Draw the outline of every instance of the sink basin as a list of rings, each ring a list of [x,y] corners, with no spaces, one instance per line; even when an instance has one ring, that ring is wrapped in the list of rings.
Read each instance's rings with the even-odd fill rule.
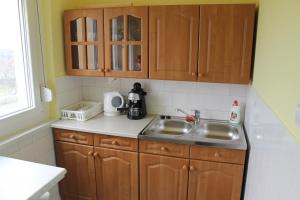
[[[203,137],[212,139],[227,140],[235,140],[239,139],[238,129],[235,127],[229,124],[213,123],[205,123],[201,125],[199,131],[195,131],[198,133]]]
[[[247,149],[247,144],[243,129],[240,124],[231,124],[226,121],[219,120],[201,119],[199,124],[195,124],[191,122],[187,122],[185,118],[179,117],[172,117],[165,119],[161,119],[161,116],[157,116],[139,135],[139,139],[143,139],[156,140],[166,142],[172,142],[185,144],[200,145],[206,145],[216,147],[235,149]]]
[[[181,135],[189,133],[193,129],[193,125],[190,123],[180,119],[159,119],[154,122],[150,128],[150,132],[159,134],[176,135]]]

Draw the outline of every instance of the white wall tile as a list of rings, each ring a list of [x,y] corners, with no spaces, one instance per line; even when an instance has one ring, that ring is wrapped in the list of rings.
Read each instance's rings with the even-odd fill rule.
[[[196,82],[192,82],[176,81],[165,81],[165,85],[164,87],[165,91],[170,92],[188,92],[192,93],[197,92],[197,87],[198,83]]]
[[[58,109],[65,107],[78,102],[83,99],[82,91],[82,87],[83,81],[81,77],[66,76],[62,76],[62,77],[57,78],[57,90],[56,94],[58,105]]]
[[[248,85],[244,85],[232,84],[231,86],[230,84],[229,91],[230,96],[234,96],[245,97],[247,96],[249,86]]]
[[[103,100],[103,93],[114,90],[120,91],[124,95],[126,96],[132,88],[134,82],[140,82],[144,90],[147,92],[146,99],[147,108],[149,113],[158,114],[165,114],[180,115],[180,113],[175,112],[176,108],[180,108],[184,109],[188,112],[192,113],[191,109],[199,109],[203,112],[203,116],[209,116],[223,119],[227,119],[229,110],[232,103],[235,99],[239,100],[241,104],[245,104],[248,86],[240,85],[221,84],[177,81],[152,80],[144,79],[127,79],[123,78],[119,79],[99,78],[83,78],[82,83],[82,98],[89,100]]]
[[[148,93],[146,96],[146,102],[148,109],[148,113],[159,114],[165,114],[170,113],[173,115],[180,115],[180,113],[175,112],[176,108],[181,108],[186,110],[187,112],[192,113],[191,109],[199,109],[203,116],[215,118],[227,119],[228,117],[227,113],[229,112],[231,105],[234,100],[238,100],[241,105],[245,105],[247,92],[249,86],[241,85],[221,84],[178,81],[151,80],[145,79],[132,79],[120,78],[122,79],[99,77],[84,77],[80,78],[76,77],[62,77],[58,79],[58,86],[63,85],[63,89],[59,89],[60,93],[57,94],[59,102],[59,108],[75,103],[81,100],[103,101],[103,93],[110,91],[119,91],[126,97],[133,86],[134,82],[140,82],[144,90]],[[75,85],[76,89],[71,86]]]
[[[245,196],[244,200],[264,200],[268,199],[277,200],[281,200],[285,199],[292,200],[298,200],[300,196],[299,183],[300,185],[300,175],[299,171],[300,167],[300,161],[299,157],[300,153],[300,145],[262,99],[257,94],[254,88],[251,88],[248,93],[245,120],[245,125],[251,148],[249,158]]]
[[[67,76],[57,77],[57,91],[58,93],[62,93],[62,92],[71,90],[75,88],[80,88],[82,84],[81,78],[79,77]]]
[[[99,101],[103,102],[103,92],[102,87],[90,86],[83,86],[82,89],[82,93],[83,97],[81,97],[85,100],[95,101]]]

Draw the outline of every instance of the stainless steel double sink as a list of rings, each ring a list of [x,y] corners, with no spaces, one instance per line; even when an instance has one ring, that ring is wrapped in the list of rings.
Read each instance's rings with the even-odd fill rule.
[[[201,119],[199,123],[195,124],[192,122],[187,122],[184,118],[176,117],[171,117],[167,119],[162,119],[159,117],[157,117],[146,127],[139,137],[149,139],[160,140],[180,143],[195,144],[201,144],[210,146],[221,147],[247,150],[247,144],[242,126],[238,124],[237,125],[228,123],[228,122],[219,120],[215,120]]]

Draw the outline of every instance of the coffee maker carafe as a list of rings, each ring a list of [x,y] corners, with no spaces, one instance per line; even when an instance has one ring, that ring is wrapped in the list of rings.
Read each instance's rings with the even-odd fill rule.
[[[147,93],[141,88],[141,84],[138,82],[136,82],[135,84],[134,82],[133,89],[129,92],[128,97],[128,113],[127,115],[128,119],[132,119],[134,120],[141,119],[145,117],[147,113],[146,109],[145,96]]]

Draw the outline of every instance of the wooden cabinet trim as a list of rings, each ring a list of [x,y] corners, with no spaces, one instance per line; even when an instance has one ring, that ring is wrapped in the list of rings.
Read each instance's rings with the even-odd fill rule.
[[[189,145],[183,144],[179,144],[156,141],[144,140],[139,140],[139,152],[146,153],[161,155],[172,156],[176,157],[189,158]]]
[[[190,149],[190,158],[193,159],[197,159],[201,160],[218,162],[231,163],[243,165],[245,161],[246,151],[242,150],[229,149],[221,148],[217,148],[204,146],[196,145],[192,145]]]
[[[105,135],[95,134],[94,137],[94,146],[98,147],[102,147],[116,149],[130,151],[137,151],[138,149],[138,139],[129,138],[114,136]]]
[[[93,134],[91,133],[87,133],[76,131],[69,130],[63,129],[54,129],[54,136],[55,140],[60,141],[68,142],[72,143],[88,145],[93,145],[94,143]]]

